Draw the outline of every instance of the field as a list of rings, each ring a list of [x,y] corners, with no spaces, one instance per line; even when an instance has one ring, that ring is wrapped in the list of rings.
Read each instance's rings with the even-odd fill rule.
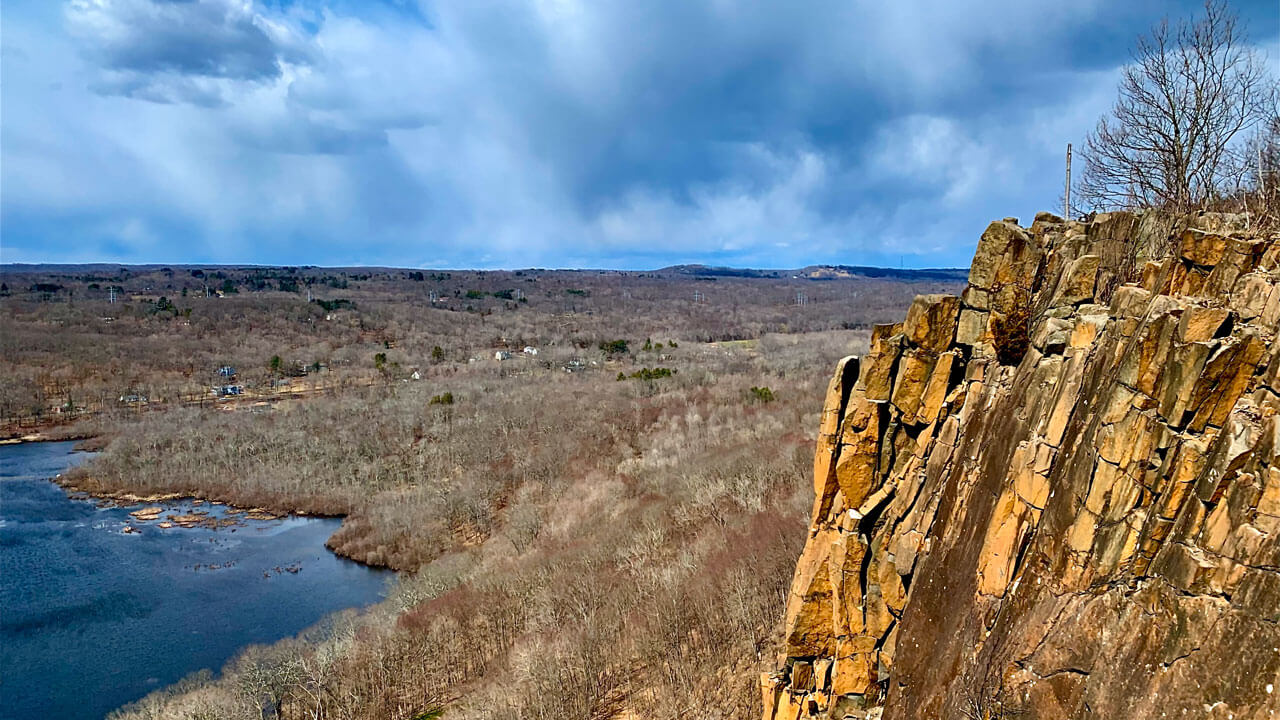
[[[485,272],[291,268],[5,268],[0,294],[0,418],[9,437],[93,437],[104,453],[68,481],[95,492],[182,493],[252,506],[346,517],[329,546],[346,557],[403,571],[391,599],[364,615],[345,613],[298,639],[248,650],[217,677],[197,676],[122,711],[118,717],[422,718],[447,707],[448,717],[502,718],[697,717],[749,718],[760,714],[756,671],[772,664],[772,637],[807,524],[813,437],[830,369],[839,357],[864,350],[871,324],[897,320],[915,293],[959,290],[951,275],[878,277],[831,271],[735,273],[688,267],[648,273],[540,270]]]

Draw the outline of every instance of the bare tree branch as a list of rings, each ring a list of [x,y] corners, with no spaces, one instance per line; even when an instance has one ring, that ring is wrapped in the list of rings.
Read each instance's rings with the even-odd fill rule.
[[[1209,0],[1200,19],[1172,24],[1166,19],[1137,41],[1132,61],[1122,72],[1116,104],[1087,138],[1082,152],[1084,169],[1074,193],[1083,208],[1094,210],[1157,207],[1183,212],[1204,207],[1239,185],[1242,165],[1235,156],[1240,138],[1265,119],[1275,83],[1255,49],[1250,45],[1237,17],[1223,0]]]

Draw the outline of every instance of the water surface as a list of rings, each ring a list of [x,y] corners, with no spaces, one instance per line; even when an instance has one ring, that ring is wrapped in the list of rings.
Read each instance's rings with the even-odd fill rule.
[[[242,520],[236,527],[159,528],[166,516],[200,512],[226,519],[227,508],[184,501],[160,503],[165,512],[156,520],[141,523],[128,514],[142,506],[100,508],[94,501],[75,499],[48,479],[85,459],[68,442],[0,446],[0,718],[7,720],[98,720],[114,709],[200,669],[217,670],[247,644],[272,642],[295,634],[334,611],[371,604],[382,598],[390,573],[372,570],[331,554],[322,544],[338,527],[339,520],[295,517],[273,520]]]

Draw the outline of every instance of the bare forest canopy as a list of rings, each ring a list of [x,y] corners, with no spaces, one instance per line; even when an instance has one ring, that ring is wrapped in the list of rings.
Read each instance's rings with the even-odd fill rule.
[[[958,292],[956,276],[825,267],[741,276],[689,269],[648,272],[522,270],[499,272],[308,268],[47,266],[0,272],[0,412],[7,437],[93,437],[103,452],[64,481],[95,494],[195,495],[245,506],[344,516],[329,545],[342,556],[403,571],[388,600],[363,615],[345,614],[295,640],[249,649],[215,676],[205,673],[142,700],[118,718],[427,718],[444,708],[458,717],[587,720],[630,710],[654,719],[683,717],[692,706],[723,707],[725,718],[757,718],[762,710],[757,676],[772,656],[788,578],[803,543],[813,442],[828,367],[845,354],[865,351],[871,326],[898,317],[917,293]]]
[[[17,434],[16,424],[62,420],[83,412],[203,401],[225,385],[253,394],[395,380],[509,352],[542,367],[591,366],[603,343],[624,339],[634,349],[669,339],[697,342],[750,340],[767,334],[862,329],[888,319],[916,293],[950,290],[964,279],[952,271],[882,271],[860,268],[818,267],[741,276],[680,270],[641,272],[565,270],[435,271],[362,268],[138,266],[10,266],[0,272],[0,344],[5,372],[0,383],[0,418]],[[234,379],[216,374],[224,366],[236,369]],[[536,360],[522,351],[537,348]]]

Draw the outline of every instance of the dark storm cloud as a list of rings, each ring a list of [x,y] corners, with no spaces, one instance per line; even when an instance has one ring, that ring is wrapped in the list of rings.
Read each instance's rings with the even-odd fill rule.
[[[102,78],[92,86],[96,91],[160,102],[187,102],[208,107],[222,104],[220,88],[209,82],[219,80],[265,82],[281,77],[283,63],[306,63],[310,52],[298,35],[284,23],[274,23],[256,11],[252,3],[235,0],[73,0],[65,10],[71,32],[83,42],[82,49],[102,71]]]

